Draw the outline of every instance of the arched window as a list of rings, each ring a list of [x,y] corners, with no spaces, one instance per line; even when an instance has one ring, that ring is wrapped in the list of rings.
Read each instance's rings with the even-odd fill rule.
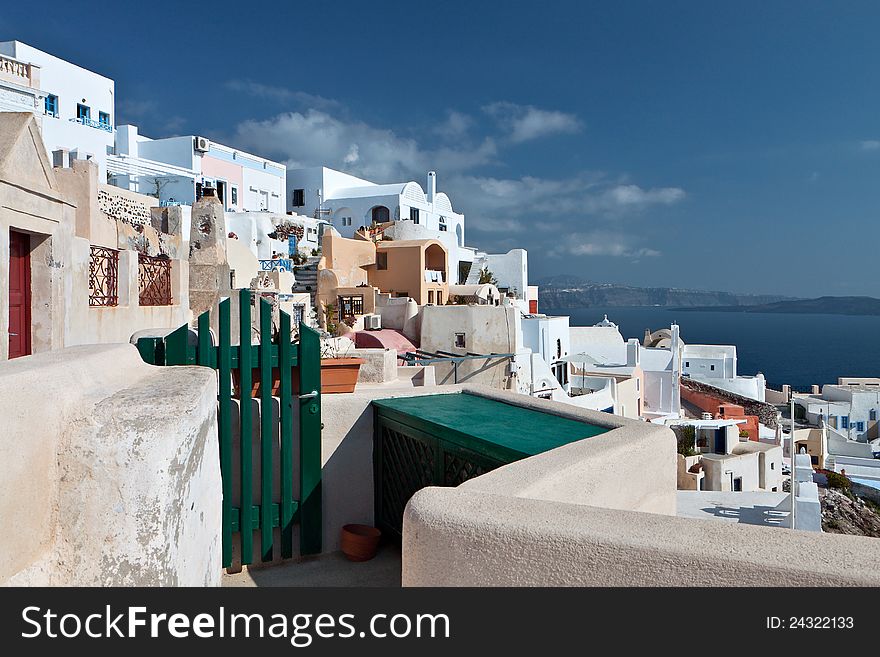
[[[382,206],[377,206],[372,209],[371,214],[371,220],[376,223],[382,223],[390,221],[390,212],[388,207]]]

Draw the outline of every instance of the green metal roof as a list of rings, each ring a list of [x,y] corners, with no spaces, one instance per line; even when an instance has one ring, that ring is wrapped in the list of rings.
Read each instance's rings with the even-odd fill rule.
[[[445,440],[508,460],[531,456],[582,439],[605,433],[609,429],[547,413],[467,393],[450,393],[378,400],[373,401],[380,414]]]

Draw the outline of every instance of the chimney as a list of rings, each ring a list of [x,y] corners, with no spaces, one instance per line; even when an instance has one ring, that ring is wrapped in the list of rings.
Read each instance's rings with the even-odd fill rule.
[[[638,339],[633,338],[627,341],[626,348],[626,365],[629,367],[637,367],[640,363],[640,355],[639,351],[640,345]]]
[[[434,202],[434,198],[436,194],[436,172],[430,170],[427,175],[427,200],[430,204]]]
[[[816,395],[820,394],[820,387],[821,386],[813,384],[815,385],[811,385],[811,394]]]

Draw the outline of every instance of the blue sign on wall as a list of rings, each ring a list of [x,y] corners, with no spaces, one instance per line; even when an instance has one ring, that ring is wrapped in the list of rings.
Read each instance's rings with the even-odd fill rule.
[[[288,255],[292,257],[297,253],[297,238],[293,235],[288,236],[289,251]]]

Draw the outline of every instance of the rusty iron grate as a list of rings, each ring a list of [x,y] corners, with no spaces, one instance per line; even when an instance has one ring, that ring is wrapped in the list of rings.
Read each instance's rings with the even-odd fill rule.
[[[94,307],[114,307],[118,305],[118,251],[110,248],[95,246],[91,246],[89,270],[89,306]]]
[[[171,265],[171,260],[164,256],[153,257],[140,253],[139,258],[139,305],[144,306],[166,306],[172,304]]]

